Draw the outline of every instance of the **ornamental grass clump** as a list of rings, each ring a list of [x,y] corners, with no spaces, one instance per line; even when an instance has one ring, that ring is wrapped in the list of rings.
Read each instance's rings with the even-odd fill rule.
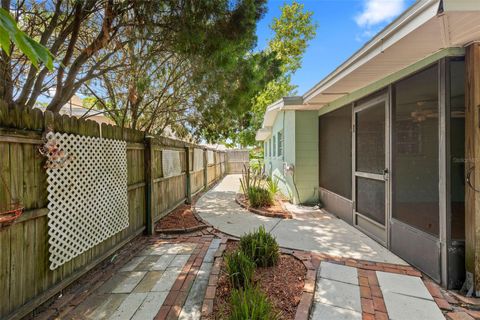
[[[242,289],[234,289],[231,294],[230,302],[231,306],[231,312],[228,320],[275,320],[280,319],[280,315],[275,309],[273,305],[262,291],[256,287],[249,286]]]
[[[262,187],[250,187],[248,190],[248,197],[250,205],[255,208],[265,207],[273,205],[273,194],[268,190]]]
[[[270,193],[274,196],[278,193],[280,192],[279,183],[279,179],[276,177],[272,178],[267,178],[266,183],[267,188]]]
[[[225,262],[226,270],[231,284],[233,288],[244,288],[251,285],[253,278],[255,267],[255,263],[247,256],[240,250],[236,250],[231,253],[225,255]]]
[[[266,232],[265,228],[262,225],[259,229],[251,233],[246,234],[240,238],[240,250],[254,262],[256,266],[263,267],[267,267],[274,266],[278,261],[280,257],[279,246],[276,240],[270,233]]]

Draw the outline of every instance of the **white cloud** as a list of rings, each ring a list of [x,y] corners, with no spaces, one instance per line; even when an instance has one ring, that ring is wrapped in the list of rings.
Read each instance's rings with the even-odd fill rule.
[[[405,0],[364,0],[364,7],[362,12],[355,17],[356,23],[361,27],[365,27],[369,28],[380,23],[387,22],[399,15],[405,8],[406,2]]]

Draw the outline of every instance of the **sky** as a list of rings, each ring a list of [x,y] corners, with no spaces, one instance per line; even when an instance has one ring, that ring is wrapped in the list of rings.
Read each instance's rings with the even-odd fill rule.
[[[296,0],[305,5],[305,10],[313,11],[313,19],[318,25],[316,37],[310,43],[304,56],[301,69],[297,71],[292,80],[298,87],[296,94],[301,96],[326,76],[359,49],[379,31],[415,2],[414,0]],[[291,1],[277,0],[269,0],[267,13],[257,25],[258,49],[266,48],[269,39],[273,36],[269,26],[274,18],[280,16],[281,12],[280,8],[285,3],[291,3]]]

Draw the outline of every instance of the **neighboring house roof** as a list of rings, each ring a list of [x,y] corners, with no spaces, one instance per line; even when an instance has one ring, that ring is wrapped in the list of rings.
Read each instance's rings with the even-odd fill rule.
[[[296,110],[321,109],[338,100],[354,92],[401,70],[446,48],[462,48],[471,43],[480,40],[480,0],[420,0],[413,5],[386,27],[331,73],[300,97],[294,99],[303,99],[302,103],[296,106]],[[279,109],[288,109],[285,98],[271,105],[266,111],[263,128],[257,133],[257,140],[263,140],[268,138],[268,124],[273,122]]]
[[[220,151],[224,151],[228,149],[225,145],[221,144],[212,144],[202,143],[201,146],[207,147],[207,148],[216,150]]]
[[[77,118],[83,118],[95,121],[100,124],[105,123],[114,125],[116,123],[109,118],[105,116],[103,112],[98,110],[92,109],[88,109],[83,107],[83,99],[75,95],[64,105],[63,105],[58,114],[73,116]],[[36,107],[44,111],[46,107],[38,106]]]

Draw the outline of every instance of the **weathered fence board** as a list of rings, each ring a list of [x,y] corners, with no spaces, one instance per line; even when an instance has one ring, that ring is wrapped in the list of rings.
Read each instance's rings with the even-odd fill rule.
[[[0,287],[7,298],[0,301],[0,319],[18,319],[30,313],[40,304],[44,302],[113,253],[145,229],[147,221],[145,149],[146,141],[144,132],[121,128],[105,124],[100,127],[96,122],[56,115],[38,110],[20,109],[10,109],[0,104],[0,175],[4,178],[0,182],[0,207],[3,208],[18,199],[25,208],[24,214],[12,225],[0,229]],[[49,269],[47,199],[47,177],[43,159],[38,150],[43,141],[42,136],[45,130],[116,139],[127,141],[127,170],[129,227],[121,231],[64,264],[53,271]],[[206,183],[204,174],[207,169],[207,184],[211,184],[225,174],[221,170],[221,156],[216,156],[220,163],[206,168],[206,161],[202,170],[193,171],[193,149],[198,146],[162,137],[153,137],[152,181],[153,219],[157,220],[186,200],[187,175],[185,146],[190,146],[190,182],[191,192],[195,193],[203,189]],[[162,172],[161,149],[179,150],[182,174],[174,177],[164,178]],[[3,180],[10,191],[10,197]]]
[[[200,170],[191,173],[191,182],[192,194],[196,194],[197,193],[203,189],[205,185],[204,178],[204,170]]]
[[[249,150],[245,150],[239,149],[237,150],[228,150],[226,153],[226,172],[230,174],[237,173],[242,173],[243,170],[245,165],[248,166],[249,164]]]

